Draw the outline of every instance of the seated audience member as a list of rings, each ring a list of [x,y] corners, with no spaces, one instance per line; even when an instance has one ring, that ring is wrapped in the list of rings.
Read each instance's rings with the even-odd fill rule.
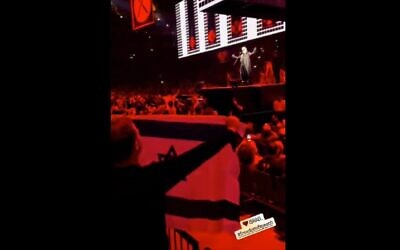
[[[175,114],[177,113],[176,108],[174,105],[174,103],[171,99],[169,102],[168,100],[167,106],[168,114]]]
[[[280,123],[279,119],[276,114],[273,114],[271,118],[271,120],[270,125],[272,129],[274,132],[278,132],[280,125],[281,127],[281,121]]]
[[[252,172],[256,169],[256,167],[257,163],[263,158],[258,154],[258,150],[255,142],[251,140],[244,139],[242,143],[238,146],[237,153],[239,159],[239,163],[244,167]]]
[[[278,132],[279,138],[284,140],[286,137],[286,128],[285,127],[280,127],[282,128],[279,128]]]
[[[127,110],[127,114],[133,116],[131,115],[136,115],[136,111],[135,107],[132,107]]]
[[[273,105],[273,110],[277,113],[284,113],[286,109],[286,100],[281,97],[280,97],[276,100],[274,100]]]
[[[272,130],[271,126],[267,123],[265,123],[262,128],[262,129],[261,133],[257,134],[251,138],[258,144],[259,153],[264,156],[266,153],[267,146],[272,142],[279,139],[279,136],[273,131]]]
[[[218,137],[204,143],[178,156],[163,162],[158,162],[145,166],[140,166],[139,159],[142,147],[139,130],[127,116],[112,116],[111,123],[111,197],[111,226],[113,245],[114,249],[137,249],[144,245],[147,249],[168,250],[168,240],[166,234],[165,211],[165,193],[198,167],[210,157],[216,153],[229,143],[235,148],[237,144],[238,137],[237,133],[239,126],[236,119],[228,118],[226,122],[227,129]],[[147,240],[150,233],[152,240]]]
[[[116,103],[118,102],[114,102],[111,106],[111,114],[124,114],[125,112],[125,110],[124,109],[120,109],[122,108]]]
[[[276,127],[276,131],[277,133],[280,138],[280,139],[284,139],[286,135],[286,120],[284,119],[282,119],[282,121],[278,123]]]
[[[282,142],[278,140],[273,142],[268,145],[268,153],[258,165],[257,167],[259,170],[263,170],[274,176],[285,176],[286,174],[286,157],[284,153],[284,146]]]
[[[127,107],[126,99],[124,97],[120,96],[116,101],[116,102],[118,106],[121,110],[125,110]]]
[[[263,159],[258,153],[257,147],[254,141],[244,139],[242,143],[237,147],[237,153],[240,165],[240,174],[239,176],[240,190],[254,194],[256,190],[255,173],[258,163]]]

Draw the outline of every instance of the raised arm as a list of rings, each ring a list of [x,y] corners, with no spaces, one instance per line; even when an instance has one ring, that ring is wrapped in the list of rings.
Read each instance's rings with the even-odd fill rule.
[[[234,54],[232,54],[232,58],[236,59],[240,58]]]
[[[253,51],[248,54],[253,55],[255,53],[256,53],[257,48],[255,46],[253,50]]]

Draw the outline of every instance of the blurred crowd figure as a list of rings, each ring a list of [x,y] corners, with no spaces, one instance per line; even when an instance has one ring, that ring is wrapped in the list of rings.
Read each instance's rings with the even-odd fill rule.
[[[286,83],[286,70],[277,66],[274,67],[278,67],[278,70],[274,69],[273,61],[267,61],[266,60],[265,65],[262,69],[259,74],[259,82],[262,84],[269,84],[282,83],[282,84]]]
[[[286,99],[285,99],[281,96],[278,97],[278,98],[273,101],[273,111],[280,114],[284,114],[286,110]]]
[[[273,66],[271,61],[267,61],[265,64],[265,68],[264,70],[260,72],[260,83],[265,84],[272,84],[277,82],[275,76],[273,69]]]
[[[273,103],[273,114],[270,119],[259,128],[255,129],[253,122],[246,122],[246,136],[238,148],[237,153],[242,166],[246,169],[252,171],[256,169],[260,171],[265,171],[273,175],[280,176],[285,176],[286,172],[286,159],[285,152],[286,130],[286,121],[285,117],[286,107],[286,99],[279,95]],[[111,95],[111,114],[140,115],[165,114],[177,115],[181,114],[188,115],[218,115],[217,111],[207,104],[206,100],[193,89],[179,90],[173,89],[158,93],[154,91],[113,91]],[[233,97],[231,115],[238,117],[242,114],[246,107]],[[269,71],[273,74],[272,70]]]
[[[285,148],[286,134],[285,132],[286,122],[285,118],[279,119],[277,115],[273,115],[271,121],[264,124],[258,133],[254,131],[254,128],[250,122],[246,129],[246,136],[238,147],[237,153],[241,166],[242,172],[246,171],[251,173],[257,171],[264,171],[275,176],[286,176],[286,154]]]
[[[210,107],[207,103],[207,100],[193,90],[184,92],[177,90],[169,90],[163,93],[152,91],[117,91],[113,90],[111,94],[111,114],[143,115],[156,114],[175,114],[198,115],[218,115],[217,111]]]
[[[143,90],[125,91],[127,90],[113,90],[111,93],[111,114],[143,115],[160,114],[183,115],[218,115],[218,112],[215,108],[208,104],[207,99],[202,96],[195,91],[195,88],[187,90],[179,90],[173,89],[165,91]],[[283,118],[286,110],[286,101],[284,97],[278,96],[276,100],[273,101],[273,110],[281,120]],[[231,115],[239,116],[246,113],[246,106],[233,96],[232,100],[230,112]]]

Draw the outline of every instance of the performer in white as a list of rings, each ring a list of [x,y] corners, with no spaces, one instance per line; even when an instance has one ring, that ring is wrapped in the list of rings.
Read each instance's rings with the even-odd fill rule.
[[[251,65],[251,61],[250,56],[254,54],[256,51],[256,46],[251,53],[250,53],[244,45],[241,49],[242,51],[239,56],[237,56],[233,54],[232,55],[233,58],[238,59],[240,58],[240,74],[241,80],[243,84],[249,84],[250,82]],[[237,59],[235,62],[236,63]]]

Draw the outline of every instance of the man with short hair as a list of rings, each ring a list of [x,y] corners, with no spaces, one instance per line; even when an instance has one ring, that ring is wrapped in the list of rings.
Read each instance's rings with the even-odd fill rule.
[[[123,249],[130,249],[144,245],[145,249],[168,250],[168,240],[166,235],[165,206],[166,192],[196,169],[209,158],[229,143],[235,146],[237,145],[237,133],[240,123],[237,119],[227,118],[227,129],[219,137],[203,143],[177,157],[172,158],[166,161],[153,163],[147,166],[140,166],[139,159],[142,147],[139,131],[131,120],[125,116],[112,117],[111,124],[112,200],[112,226],[114,245],[113,249],[122,249],[119,245],[124,245]]]

